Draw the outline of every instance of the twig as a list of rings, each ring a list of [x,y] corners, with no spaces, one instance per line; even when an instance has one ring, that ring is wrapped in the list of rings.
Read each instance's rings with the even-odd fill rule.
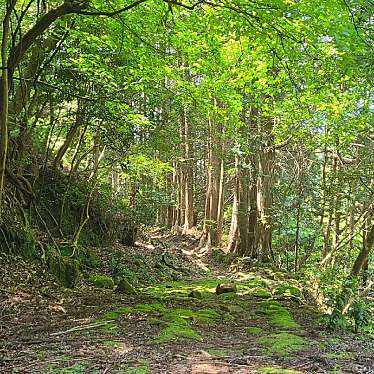
[[[49,335],[52,336],[53,336],[66,334],[71,332],[85,330],[98,327],[114,322],[114,320],[110,320],[101,322],[94,323],[89,325],[81,326],[74,327],[65,331],[53,333]]]

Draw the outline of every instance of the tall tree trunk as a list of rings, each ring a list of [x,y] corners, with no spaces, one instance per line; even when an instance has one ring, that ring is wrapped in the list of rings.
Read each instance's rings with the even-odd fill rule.
[[[10,21],[11,15],[17,0],[12,1],[7,3],[6,13],[3,21],[2,28],[1,57],[1,62],[2,72],[0,86],[0,163],[0,216],[1,218],[2,201],[4,189],[5,174],[8,148],[8,126],[9,104],[9,80],[8,82],[9,67],[7,63],[7,53],[8,41],[10,33]]]
[[[332,237],[334,216],[334,212],[336,211],[336,204],[337,200],[334,191],[335,187],[330,187],[329,189],[325,186],[326,191],[324,192],[326,195],[326,200],[328,200],[328,214],[327,219],[324,223],[324,227],[323,232],[324,239],[322,253],[322,259],[321,264],[325,266],[331,263],[333,254],[334,254],[334,249]],[[332,161],[332,172],[331,177],[333,181],[332,186],[334,186],[336,177],[337,167],[337,159],[335,156]]]
[[[355,261],[351,271],[351,276],[354,277],[358,276],[367,261],[368,261],[369,255],[371,251],[374,244],[374,225],[372,224],[373,225],[369,226],[366,233],[363,241],[363,245],[361,250]]]
[[[235,167],[236,171],[234,191],[234,197],[230,232],[228,246],[228,250],[242,256],[250,256],[252,248],[249,245],[249,202],[249,180],[248,169],[247,167],[243,168],[242,162],[248,162],[248,158],[244,159],[237,154],[235,158]]]
[[[184,216],[183,233],[186,235],[193,226],[194,222],[193,197],[193,160],[191,142],[191,130],[189,122],[187,117],[187,113],[186,108],[184,108],[183,115],[183,124],[184,134],[183,138],[184,156],[185,160],[183,169],[184,175],[184,201],[185,199],[184,207],[185,209]]]
[[[56,169],[60,164],[64,156],[71,145],[81,125],[83,124],[84,120],[84,108],[83,104],[80,99],[79,101],[78,99],[76,118],[74,123],[70,128],[67,134],[64,142],[58,150],[53,162],[53,168]]]
[[[220,245],[221,240],[223,220],[224,176],[223,149],[223,140],[219,138],[223,131],[223,127],[220,125],[219,129],[210,115],[208,119],[209,127],[208,152],[207,168],[207,186],[204,223],[203,232],[200,242],[201,247],[205,246],[208,248],[212,246],[216,247]]]
[[[272,214],[271,210],[273,201],[272,197],[273,177],[274,154],[275,152],[273,148],[270,144],[260,146],[258,158],[257,196],[258,224],[258,246],[259,256],[263,262],[271,260],[272,254]]]

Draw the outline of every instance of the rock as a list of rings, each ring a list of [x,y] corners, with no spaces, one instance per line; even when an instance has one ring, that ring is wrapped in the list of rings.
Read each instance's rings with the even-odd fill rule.
[[[121,279],[117,286],[115,290],[116,293],[133,295],[137,293],[133,286],[125,279]]]
[[[192,290],[188,295],[188,297],[192,298],[201,299],[202,299],[202,293],[200,291],[196,290]]]
[[[237,288],[235,284],[218,284],[216,288],[216,294],[219,295],[224,293],[228,293],[232,292],[235,293],[237,292]]]

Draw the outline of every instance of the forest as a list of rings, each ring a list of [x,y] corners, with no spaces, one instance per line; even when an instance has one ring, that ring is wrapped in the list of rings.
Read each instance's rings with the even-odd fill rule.
[[[1,41],[0,96],[0,373],[81,374],[226,373],[315,374],[374,373],[374,1],[363,0],[0,0]]]

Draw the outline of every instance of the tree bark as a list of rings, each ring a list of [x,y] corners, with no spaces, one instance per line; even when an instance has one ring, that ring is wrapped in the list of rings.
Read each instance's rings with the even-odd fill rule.
[[[194,222],[193,199],[193,166],[192,168],[193,159],[191,143],[191,130],[189,122],[187,116],[187,112],[185,107],[183,113],[183,127],[184,137],[183,135],[184,143],[183,145],[184,149],[184,158],[185,158],[183,170],[184,176],[183,178],[184,182],[183,190],[184,188],[184,201],[185,199],[184,208],[184,214],[183,233],[187,234],[189,230],[193,227]]]
[[[374,244],[374,225],[370,225],[372,226],[368,228],[368,232],[366,233],[362,248],[360,252],[355,261],[351,271],[351,277],[355,277],[359,275],[359,274],[369,257],[371,251]]]
[[[222,125],[218,129],[214,120],[209,116],[208,120],[209,128],[208,150],[207,171],[207,186],[203,234],[200,240],[200,247],[206,246],[208,248],[212,246],[216,247],[220,245],[222,232],[223,218],[224,173],[223,154],[223,140],[219,138],[223,131]]]
[[[0,136],[0,210],[0,216],[1,218],[2,199],[4,188],[5,173],[8,147],[8,126],[9,104],[9,62],[7,65],[7,53],[8,41],[10,33],[10,17],[17,0],[13,0],[7,7],[5,16],[3,21],[2,30],[1,59],[1,63],[2,71],[0,85]]]

